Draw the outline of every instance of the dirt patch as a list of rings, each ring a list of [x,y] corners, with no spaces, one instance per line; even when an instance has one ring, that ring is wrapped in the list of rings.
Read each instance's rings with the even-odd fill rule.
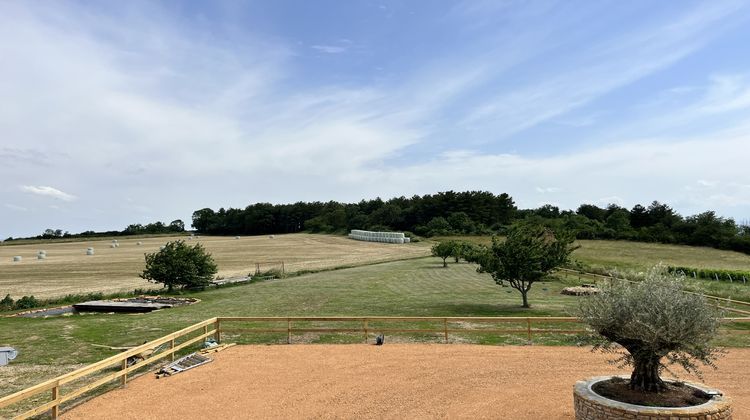
[[[667,390],[657,393],[649,393],[632,390],[629,387],[629,381],[622,378],[614,378],[610,380],[599,382],[592,387],[592,390],[598,394],[616,401],[645,406],[658,407],[688,407],[702,404],[710,400],[710,396],[698,389],[686,385],[666,383]]]
[[[577,380],[597,375],[630,373],[607,364],[605,355],[590,352],[587,348],[563,347],[451,345],[431,344],[390,344],[382,346],[364,345],[305,345],[237,346],[215,355],[212,363],[168,378],[156,379],[152,373],[136,379],[125,388],[116,390],[94,399],[64,414],[66,419],[221,418],[457,418],[570,419],[574,417],[572,400],[573,386]],[[706,382],[732,396],[736,419],[748,418],[750,411],[750,389],[744,385],[750,370],[745,362],[750,356],[750,349],[731,349],[726,357],[718,361],[719,371],[706,372]]]

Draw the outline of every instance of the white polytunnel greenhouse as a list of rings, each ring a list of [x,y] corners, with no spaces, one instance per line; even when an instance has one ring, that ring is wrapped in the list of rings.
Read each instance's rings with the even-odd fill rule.
[[[375,242],[392,243],[401,244],[410,242],[410,238],[405,236],[404,233],[398,232],[376,232],[360,230],[352,230],[348,237],[351,239],[365,241]]]

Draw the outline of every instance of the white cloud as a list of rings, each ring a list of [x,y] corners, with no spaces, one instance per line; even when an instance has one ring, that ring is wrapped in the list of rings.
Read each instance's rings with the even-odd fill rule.
[[[13,204],[4,204],[5,207],[12,210],[24,212],[28,211],[28,208],[21,206],[20,206]]]
[[[346,52],[348,48],[344,46],[330,45],[312,45],[311,48],[324,53],[331,54],[337,54],[341,53]]]
[[[555,187],[536,187],[535,190],[540,193],[555,193],[560,192],[563,190],[561,188]]]
[[[36,195],[50,197],[64,201],[73,201],[77,198],[75,196],[67,193],[55,188],[48,186],[30,186],[26,185],[24,186],[20,186],[20,190],[24,192]]]

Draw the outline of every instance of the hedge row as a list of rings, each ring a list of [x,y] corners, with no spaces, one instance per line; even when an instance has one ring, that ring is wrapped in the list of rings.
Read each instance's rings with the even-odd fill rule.
[[[694,277],[703,279],[727,281],[738,281],[747,284],[750,280],[750,271],[727,270],[717,269],[702,269],[687,267],[683,267],[679,266],[675,267],[670,266],[668,269],[670,273],[682,273],[689,277]]]

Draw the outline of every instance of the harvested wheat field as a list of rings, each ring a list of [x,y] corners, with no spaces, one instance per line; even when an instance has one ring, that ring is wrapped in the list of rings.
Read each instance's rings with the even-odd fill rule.
[[[144,266],[144,253],[158,251],[160,246],[169,241],[178,239],[189,240],[187,235],[168,237],[164,236],[145,238],[118,238],[119,248],[110,248],[112,239],[72,242],[50,242],[42,244],[8,245],[0,246],[0,295],[8,293],[16,299],[24,295],[35,295],[38,299],[90,292],[108,292],[131,291],[136,288],[153,288],[157,286],[138,277]],[[281,267],[276,262],[283,261],[286,272],[313,270],[394,260],[429,255],[429,243],[415,243],[403,245],[356,241],[343,236],[308,234],[290,234],[270,236],[227,237],[201,236],[187,242],[200,243],[213,255],[219,269],[218,275],[226,277],[247,275],[255,270],[257,262],[274,262],[262,265],[260,269],[265,270]],[[46,258],[42,260],[37,259],[38,250],[46,250]],[[86,255],[87,247],[94,247],[95,255]],[[13,256],[22,256],[22,261],[14,263]]]
[[[152,373],[136,379],[124,388],[107,393],[71,410],[62,417],[68,419],[91,419],[114,418],[122,419],[289,418],[495,418],[518,419],[573,419],[572,390],[576,379],[610,373],[627,373],[606,363],[606,357],[583,348],[566,347],[449,345],[429,344],[391,344],[379,345],[347,345],[237,346],[214,355],[214,362],[174,376],[156,380]],[[718,364],[719,370],[706,372],[706,383],[721,389],[734,399],[735,420],[750,418],[750,390],[747,386],[749,349],[732,349]]]

